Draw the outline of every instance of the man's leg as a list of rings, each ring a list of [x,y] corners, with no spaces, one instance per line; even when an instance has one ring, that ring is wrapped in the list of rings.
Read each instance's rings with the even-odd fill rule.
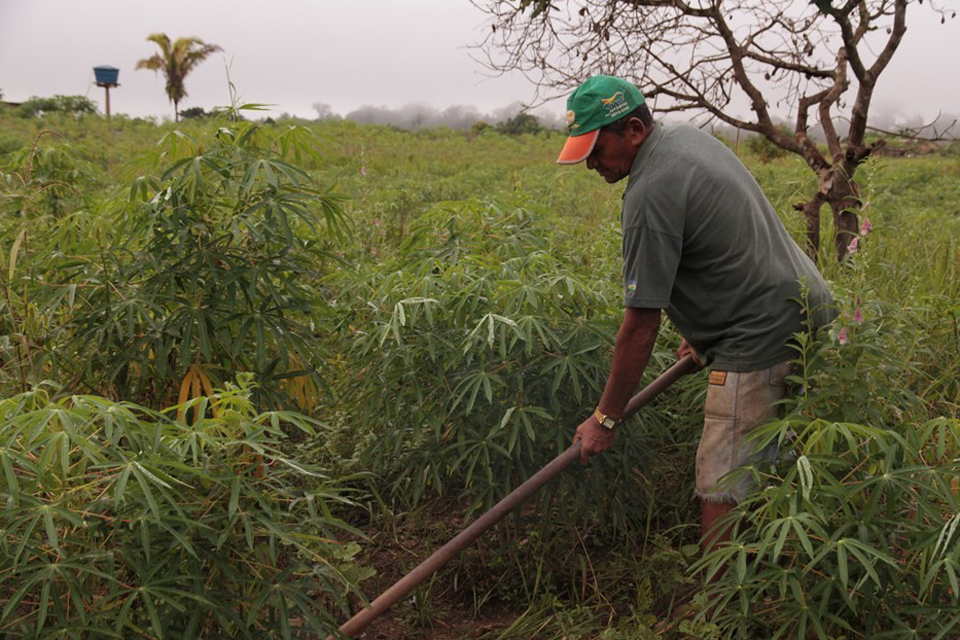
[[[755,444],[747,438],[755,427],[777,414],[775,403],[784,397],[786,388],[785,379],[791,369],[791,363],[784,362],[763,370],[747,372],[712,371],[710,375],[705,410],[704,430],[697,452],[696,467],[697,493],[701,501],[701,543],[705,551],[711,551],[730,538],[733,524],[721,522],[735,505],[755,488],[753,478],[747,473],[731,477],[725,477],[739,468],[774,458],[777,452],[775,443],[757,452]]]
[[[730,540],[732,526],[722,524],[722,519],[732,510],[735,505],[729,502],[715,502],[701,499],[701,544],[705,552],[713,551],[722,543]]]

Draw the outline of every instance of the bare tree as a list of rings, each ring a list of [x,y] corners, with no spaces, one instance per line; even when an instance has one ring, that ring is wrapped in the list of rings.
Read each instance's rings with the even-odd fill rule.
[[[818,178],[818,188],[809,201],[794,206],[806,216],[808,253],[816,257],[820,242],[820,209],[827,203],[833,213],[836,256],[842,261],[851,235],[857,232],[860,201],[853,174],[877,145],[865,144],[871,100],[878,80],[897,50],[906,31],[908,6],[922,0],[641,0],[471,0],[491,18],[491,30],[478,46],[483,61],[493,72],[521,71],[537,85],[537,98],[544,100],[566,93],[590,75],[605,73],[633,80],[660,112],[696,110],[708,119],[762,135],[781,148],[800,155]],[[811,117],[815,112],[826,139],[826,154],[809,135]],[[775,122],[774,108],[793,113],[791,126],[785,129]],[[942,22],[955,15],[927,0],[929,9],[940,13]],[[753,112],[749,117],[738,116],[737,107],[745,102]],[[840,135],[844,125],[848,125],[845,139]]]

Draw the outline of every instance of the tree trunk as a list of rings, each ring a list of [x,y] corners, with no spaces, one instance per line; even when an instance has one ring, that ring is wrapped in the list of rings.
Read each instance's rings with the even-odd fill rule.
[[[175,115],[175,122],[179,122],[179,116],[178,101],[174,99]]]
[[[824,199],[818,191],[810,201],[794,205],[795,209],[803,213],[806,223],[806,245],[805,250],[808,255],[814,262],[818,262],[818,255],[820,243],[820,212]]]
[[[807,230],[807,242],[806,251],[813,260],[817,261],[820,244],[820,211],[823,204],[828,204],[833,212],[834,232],[834,243],[837,259],[842,262],[847,254],[847,249],[853,237],[858,233],[860,203],[858,186],[852,179],[852,170],[847,171],[844,162],[818,171],[819,183],[817,192],[809,202],[793,206],[804,214]]]
[[[848,247],[851,241],[858,233],[859,220],[857,211],[859,203],[851,205],[847,200],[829,203],[833,212],[834,224],[834,240],[837,260],[842,262],[848,253]]]
[[[859,196],[859,188],[852,178],[856,165],[850,166],[842,162],[837,164],[829,171],[833,174],[830,183],[830,188],[826,195],[826,201],[829,205],[833,213],[834,229],[834,242],[837,260],[842,262],[848,253],[847,248],[853,238],[858,232],[859,219],[858,214],[861,204]]]

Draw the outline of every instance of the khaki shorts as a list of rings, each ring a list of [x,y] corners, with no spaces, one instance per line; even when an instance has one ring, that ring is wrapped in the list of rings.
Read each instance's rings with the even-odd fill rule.
[[[786,391],[786,378],[792,370],[792,362],[783,362],[766,369],[747,372],[711,371],[705,408],[704,430],[698,447],[696,462],[696,494],[703,500],[721,503],[738,503],[755,488],[755,481],[749,472],[742,472],[725,479],[728,474],[742,467],[775,459],[778,453],[777,443],[773,442],[758,451],[756,442],[749,440],[747,436],[754,428],[777,415],[776,402],[784,398]]]

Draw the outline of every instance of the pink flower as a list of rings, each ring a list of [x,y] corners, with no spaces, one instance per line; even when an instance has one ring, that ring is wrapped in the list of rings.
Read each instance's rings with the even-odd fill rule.
[[[872,226],[868,218],[865,216],[860,227],[860,235],[865,236],[872,231]]]
[[[859,236],[855,236],[848,245],[846,249],[849,254],[854,254],[858,252],[859,248],[859,244],[860,238]]]
[[[360,174],[364,176],[366,175],[366,170],[364,165],[362,165],[360,170]]]
[[[858,325],[862,325],[864,320],[861,311],[859,307],[854,311],[853,319]]]
[[[847,332],[845,327],[841,327],[841,329],[838,335],[838,343],[845,346],[848,342]]]

